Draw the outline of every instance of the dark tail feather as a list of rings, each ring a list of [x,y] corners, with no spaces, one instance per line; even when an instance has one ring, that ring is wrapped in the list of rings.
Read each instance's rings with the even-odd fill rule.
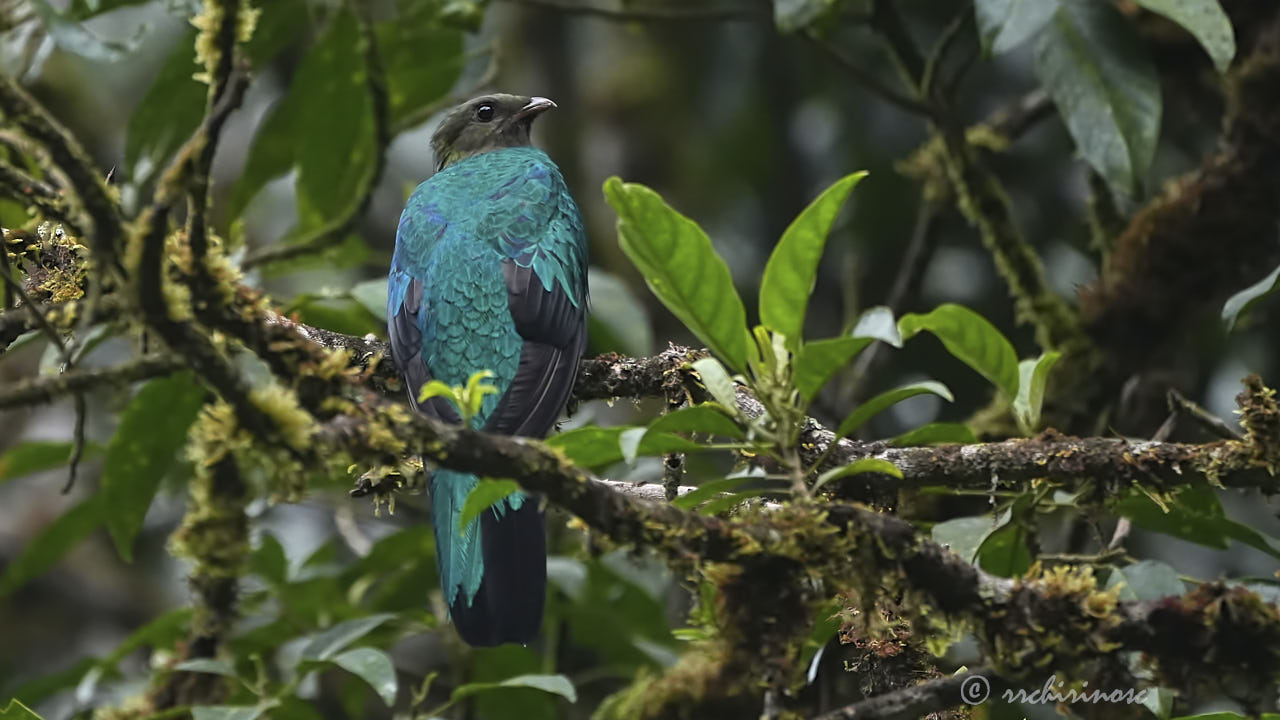
[[[461,593],[450,608],[450,614],[461,637],[471,646],[494,646],[506,643],[530,644],[538,635],[544,609],[546,581],[546,550],[545,523],[538,496],[528,496],[518,510],[506,509],[500,518],[492,511],[481,512],[481,540],[484,570],[479,589],[469,607]]]

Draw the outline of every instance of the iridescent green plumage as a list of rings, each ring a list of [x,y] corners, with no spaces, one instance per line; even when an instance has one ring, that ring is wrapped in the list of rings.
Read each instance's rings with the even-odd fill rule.
[[[542,151],[528,146],[528,124],[536,112],[554,105],[541,99],[499,95],[480,98],[458,108],[445,120],[433,141],[442,169],[415,190],[402,213],[389,281],[388,318],[394,356],[412,395],[430,378],[460,386],[476,371],[491,369],[499,393],[487,396],[473,426],[497,433],[543,436],[551,429],[568,397],[585,342],[586,242],[580,215],[557,167]],[[476,477],[442,469],[432,475],[431,488],[441,585],[459,631],[473,645],[528,640],[537,634],[545,583],[545,557],[541,509],[522,493],[507,498],[459,533],[457,518]],[[452,422],[460,421],[453,409],[437,397],[417,409]]]

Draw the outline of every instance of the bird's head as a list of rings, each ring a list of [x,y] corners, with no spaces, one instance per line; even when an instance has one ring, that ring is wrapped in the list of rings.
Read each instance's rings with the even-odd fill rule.
[[[534,118],[546,110],[557,107],[553,101],[540,97],[529,97],[506,94],[489,94],[468,101],[456,107],[446,115],[433,135],[431,142],[439,170],[467,157],[497,149],[530,145],[530,130]]]

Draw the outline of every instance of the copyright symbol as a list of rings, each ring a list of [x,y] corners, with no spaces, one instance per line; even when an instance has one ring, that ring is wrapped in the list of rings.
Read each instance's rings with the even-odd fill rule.
[[[960,687],[960,692],[962,701],[970,705],[980,705],[987,699],[990,693],[990,683],[984,676],[978,675],[971,675],[964,680]]]

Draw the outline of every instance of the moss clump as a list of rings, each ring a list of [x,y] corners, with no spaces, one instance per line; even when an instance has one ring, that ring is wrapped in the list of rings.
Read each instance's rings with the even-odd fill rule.
[[[743,684],[743,676],[731,671],[729,667],[733,654],[727,646],[718,642],[706,642],[686,651],[675,665],[659,675],[647,670],[641,672],[630,686],[606,699],[592,716],[594,720],[713,720],[717,718],[738,718],[759,716],[760,710],[758,697]]]

